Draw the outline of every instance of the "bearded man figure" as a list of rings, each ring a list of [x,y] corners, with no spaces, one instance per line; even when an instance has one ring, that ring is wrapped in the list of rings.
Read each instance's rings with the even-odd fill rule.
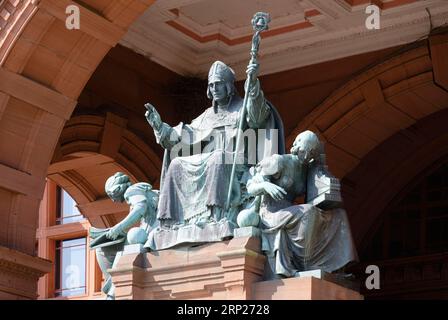
[[[242,176],[249,167],[267,156],[284,153],[284,138],[282,122],[276,110],[265,98],[257,78],[258,64],[249,64],[247,73],[251,75],[252,83],[246,83],[245,88],[250,88],[243,127],[243,132],[252,131],[248,136],[256,139],[250,147],[246,141],[244,155],[239,163],[231,200],[230,208],[226,209],[227,192],[230,184],[233,158],[236,154],[235,148],[241,114],[243,110],[243,100],[238,94],[234,85],[235,79],[234,71],[221,61],[216,61],[210,68],[208,79],[207,97],[212,100],[212,106],[207,109],[190,124],[183,124],[173,127],[161,121],[160,115],[151,104],[146,104],[147,111],[145,117],[154,130],[157,142],[165,149],[160,191],[160,198],[157,217],[164,227],[194,224],[201,227],[210,222],[216,222],[225,219],[234,223],[243,201],[244,196],[240,186]]]

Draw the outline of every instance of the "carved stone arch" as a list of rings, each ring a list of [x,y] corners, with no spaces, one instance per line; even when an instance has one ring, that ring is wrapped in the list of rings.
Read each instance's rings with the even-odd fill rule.
[[[0,137],[0,188],[0,209],[2,219],[0,225],[0,245],[15,249],[30,255],[35,255],[35,243],[38,209],[44,188],[46,175],[55,147],[65,123],[70,117],[77,102],[77,98],[92,74],[107,52],[122,38],[130,24],[154,2],[150,0],[118,0],[104,1],[86,0],[81,3],[68,0],[19,0],[0,2],[0,11],[6,8],[10,14],[4,15],[0,32]],[[80,30],[68,30],[65,25],[65,8],[71,4],[77,4],[83,19]]]
[[[445,80],[448,75],[448,66],[440,59],[448,54],[448,39],[445,34],[432,37],[438,41],[425,41],[419,46],[379,64],[356,77],[335,92],[303,119],[288,137],[287,144],[291,146],[296,134],[308,129],[315,131],[325,143],[329,167],[337,177],[342,178],[355,168],[369,152],[395,134],[403,129],[406,134],[408,128],[421,119],[448,107],[448,93]]]
[[[343,195],[350,222],[352,226],[354,239],[360,252],[365,248],[374,234],[381,220],[381,216],[386,212],[388,207],[398,199],[400,195],[416,181],[427,174],[429,168],[436,166],[448,158],[448,133],[446,129],[446,123],[448,123],[448,110],[442,110],[419,121],[405,131],[398,132],[378,146],[362,159],[358,166],[342,179]]]
[[[128,27],[152,4],[154,0],[112,0],[108,1],[86,0],[76,2],[69,0],[9,0],[0,2],[1,21],[0,34],[0,210],[0,250],[8,250],[8,256],[15,257],[16,261],[26,261],[34,276],[25,281],[13,273],[6,279],[2,277],[2,283],[10,283],[11,287],[3,286],[0,290],[0,297],[35,299],[38,276],[50,271],[51,266],[48,261],[36,258],[36,233],[39,204],[43,194],[48,167],[50,163],[58,140],[65,123],[70,117],[77,103],[78,96],[97,67],[109,50],[116,45],[126,32]],[[65,25],[67,5],[76,4],[80,9],[82,20],[79,30],[68,30]]]

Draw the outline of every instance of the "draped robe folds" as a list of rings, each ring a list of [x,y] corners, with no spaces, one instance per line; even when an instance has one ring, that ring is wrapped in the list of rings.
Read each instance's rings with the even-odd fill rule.
[[[146,211],[136,218],[140,218],[140,228],[144,229],[147,234],[156,226],[155,212],[151,204],[152,201],[158,202],[154,199],[155,195],[151,185],[147,183],[141,182],[129,186],[124,194],[125,202],[132,207],[140,203],[145,203]],[[118,251],[122,251],[125,245],[129,243],[126,240],[119,242],[111,240],[112,245],[107,245],[107,243],[100,244],[95,248],[95,238],[91,235],[90,248],[95,249],[97,261],[103,274],[105,280],[102,289],[102,291],[110,296],[114,296],[115,288],[113,284],[111,275],[108,271],[113,265]],[[92,227],[91,230],[98,230]],[[130,213],[126,219],[129,217]]]
[[[275,155],[265,159],[251,172],[252,177],[247,184],[257,184],[268,181],[282,187],[287,193],[284,200],[276,201],[268,195],[264,195],[260,210],[262,234],[262,249],[268,259],[268,267],[266,271],[265,278],[291,277],[296,276],[297,272],[318,269],[328,272],[333,272],[342,268],[351,262],[359,260],[352,238],[346,212],[342,207],[324,211],[310,204],[295,205],[293,202],[295,198],[304,195],[306,191],[306,179],[309,179],[307,167],[292,155]]]
[[[243,100],[235,94],[231,99],[227,108],[211,107],[188,125],[181,123],[173,128],[164,123],[159,131],[155,131],[157,141],[165,150],[161,179],[160,196],[157,219],[173,224],[179,224],[188,223],[200,217],[205,217],[217,221],[225,217],[224,210],[229,186],[239,121],[242,110]],[[275,108],[265,99],[257,81],[257,91],[251,93],[249,98],[244,128],[266,129],[264,137],[257,142],[256,151],[257,157],[251,160],[255,162],[260,159],[275,153],[284,153],[284,139],[282,122]],[[237,180],[232,197],[232,207],[237,208],[241,195]],[[238,167],[238,172],[242,173],[247,166],[247,158]],[[251,158],[246,152],[245,156]]]

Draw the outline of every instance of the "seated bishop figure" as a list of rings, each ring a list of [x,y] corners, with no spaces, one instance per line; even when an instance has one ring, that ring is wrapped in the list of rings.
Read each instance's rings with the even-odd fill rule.
[[[242,127],[244,131],[253,130],[256,139],[260,129],[265,129],[261,138],[250,148],[246,149],[245,153],[238,165],[230,206],[226,209],[227,193],[231,179],[232,164],[243,104],[243,100],[238,94],[234,84],[235,72],[223,62],[217,61],[210,68],[208,79],[207,96],[213,104],[189,124],[181,123],[174,127],[162,121],[159,114],[151,104],[144,105],[148,110],[145,115],[155,134],[157,142],[165,149],[161,179],[160,194],[157,217],[162,227],[174,229],[180,225],[194,225],[202,227],[208,223],[226,220],[234,224],[242,203],[241,178],[249,167],[266,156],[284,152],[284,143],[282,122],[276,110],[265,98],[256,75],[258,71],[258,64],[249,64],[247,71],[251,76],[244,87],[249,88],[246,113]]]

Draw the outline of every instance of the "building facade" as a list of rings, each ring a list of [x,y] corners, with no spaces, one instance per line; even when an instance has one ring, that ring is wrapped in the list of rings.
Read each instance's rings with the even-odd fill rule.
[[[364,265],[376,264],[381,268],[382,290],[362,290],[367,298],[448,298],[448,278],[446,181],[448,100],[448,30],[448,2],[441,0],[384,0],[280,1],[276,4],[231,0],[224,2],[204,0],[173,1],[131,0],[110,1],[2,0],[0,4],[0,271],[0,299],[31,299],[42,298],[100,298],[101,277],[86,238],[89,225],[101,228],[113,226],[127,214],[128,206],[111,203],[104,191],[104,180],[118,170],[126,173],[135,181],[146,181],[158,188],[163,155],[144,117],[144,102],[153,102],[165,122],[173,125],[191,120],[210,105],[206,97],[206,73],[213,60],[223,60],[235,69],[241,94],[248,60],[251,36],[250,19],[255,11],[270,11],[272,18],[271,29],[264,34],[260,49],[260,81],[266,97],[277,107],[283,119],[288,148],[299,132],[310,128],[325,142],[329,168],[341,181],[344,199],[356,245],[361,257],[361,265],[355,272],[365,277]],[[373,4],[380,11],[380,29],[368,29],[366,7]],[[75,4],[81,16],[79,29],[68,29],[66,7]],[[64,257],[83,257],[85,261],[63,275],[70,265]],[[81,281],[70,281],[73,273],[82,274]]]

